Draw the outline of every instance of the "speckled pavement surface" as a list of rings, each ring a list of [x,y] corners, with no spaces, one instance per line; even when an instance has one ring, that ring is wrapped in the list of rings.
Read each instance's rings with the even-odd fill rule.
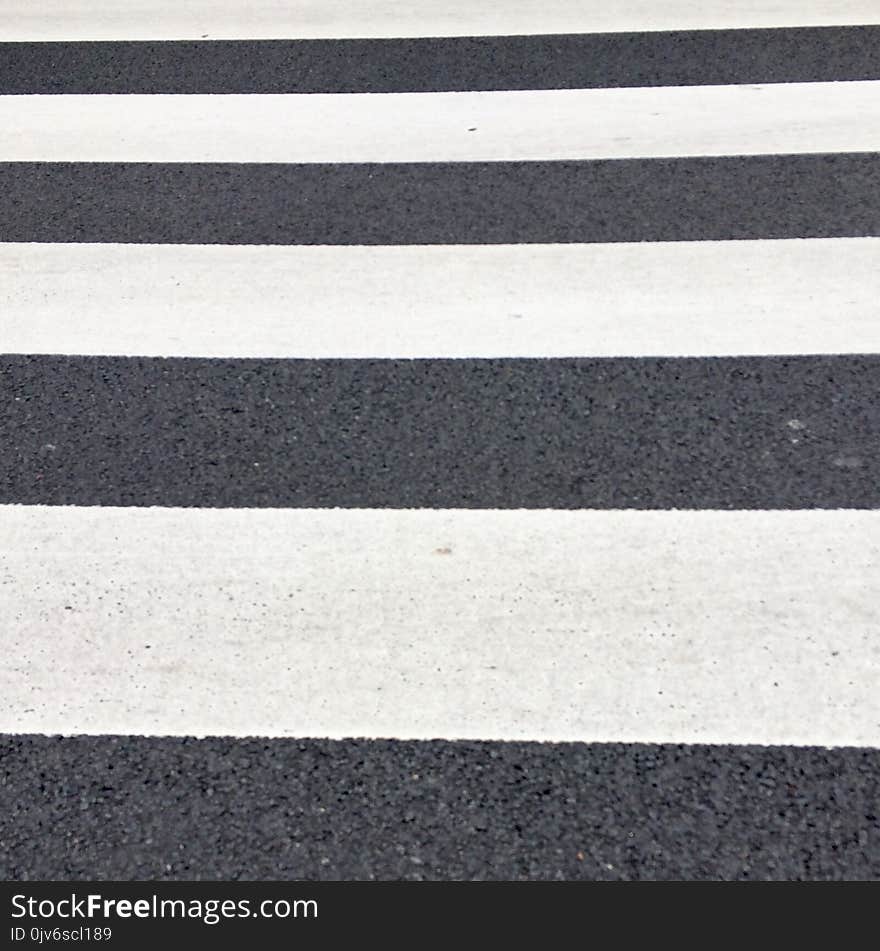
[[[0,502],[75,505],[157,505],[221,507],[650,508],[728,509],[875,508],[880,504],[880,480],[870,477],[880,464],[879,356],[841,356],[694,359],[512,360],[233,360],[42,357],[0,357],[7,400],[0,415],[0,438],[16,450],[0,458]]]
[[[876,153],[827,155],[760,156],[566,162],[520,162],[354,165],[35,163],[0,164],[0,236],[5,241],[319,245],[472,244],[728,240],[876,236],[880,219],[880,156]]]
[[[2,740],[2,793],[11,806],[0,853],[0,866],[13,878],[213,879],[420,880],[701,880],[874,879],[880,877],[880,754],[877,750],[682,746],[361,741],[87,738],[56,739],[26,736]]]
[[[8,94],[93,93],[377,93],[481,90],[595,88],[837,81],[880,79],[876,50],[880,26],[865,26],[517,36],[342,40],[169,42],[10,43],[0,64],[0,84]]]
[[[74,686],[91,681],[50,645],[30,676],[14,633],[21,618],[49,624],[39,591],[3,603],[1,590],[39,563],[48,531],[3,532],[8,506],[55,507],[558,509],[779,510],[880,509],[880,355],[857,352],[658,358],[634,345],[618,358],[519,359],[475,351],[464,360],[175,358],[173,334],[161,356],[65,355],[43,339],[37,352],[6,352],[3,341],[3,290],[0,272],[0,604],[0,645],[5,683],[38,694],[53,677]],[[870,743],[790,746],[667,743],[523,742],[436,740],[225,737],[114,735],[33,735],[14,709],[0,725],[0,877],[5,879],[638,880],[880,880],[880,709],[868,703],[854,713]],[[880,237],[880,127],[873,151],[789,155],[733,155],[602,160],[354,163],[344,154],[325,164],[9,161],[0,145],[0,243],[376,246],[860,239]],[[82,17],[48,43],[0,28],[0,95],[225,94],[265,94],[540,90],[880,81],[880,11],[867,4],[864,24],[826,20],[807,2],[771,29],[752,29],[747,2],[735,29],[633,27],[543,35],[507,35],[502,10],[494,35],[360,38],[330,25],[325,39],[262,39],[222,0],[226,40],[158,19],[156,38],[129,40],[124,18],[94,39]],[[863,645],[862,670],[869,679],[878,664],[880,586],[875,537],[865,531],[861,569],[829,597]],[[845,293],[823,301],[810,320],[874,320]],[[802,693],[828,703],[822,671],[806,662],[796,672]],[[637,718],[637,701],[624,678],[608,686],[610,701]],[[682,634],[709,637],[705,613],[680,610]],[[535,628],[535,651],[549,651],[558,630]],[[87,637],[114,636],[96,608]],[[669,661],[686,681],[690,658],[670,648]],[[530,699],[511,690],[507,699],[512,722]],[[744,648],[738,661],[764,673],[762,655]],[[342,632],[366,635],[354,614],[338,619]],[[469,610],[474,594],[452,594],[450,612]],[[404,651],[388,654],[389,678],[406,662]],[[231,586],[248,581],[244,556],[230,578]],[[152,621],[120,636],[146,641]],[[437,637],[429,618],[411,639]],[[461,293],[479,300],[477,276]],[[241,651],[259,650],[260,629]],[[296,625],[271,636],[299,637]],[[626,662],[640,668],[637,643]]]

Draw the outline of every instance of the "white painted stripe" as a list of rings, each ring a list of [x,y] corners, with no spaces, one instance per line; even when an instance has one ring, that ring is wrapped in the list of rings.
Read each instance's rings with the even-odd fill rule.
[[[539,34],[874,24],[880,22],[878,0],[642,0],[616,0],[612,3],[589,0],[423,0],[255,0],[140,0],[123,4],[115,0],[43,0],[39,4],[16,0],[0,0],[0,40],[84,40],[316,38],[357,38]]]
[[[880,150],[880,81],[863,82],[496,92],[372,94],[251,95],[77,95],[0,97],[0,161],[235,162],[407,162],[584,159]]]
[[[3,732],[345,736],[846,745],[880,745],[880,586],[880,511],[691,512],[116,509],[0,507],[0,601],[4,663],[0,672],[0,728]]]
[[[53,244],[0,244],[0,353],[220,357],[454,357],[685,356],[840,353],[880,353],[880,238],[564,245],[340,247]]]

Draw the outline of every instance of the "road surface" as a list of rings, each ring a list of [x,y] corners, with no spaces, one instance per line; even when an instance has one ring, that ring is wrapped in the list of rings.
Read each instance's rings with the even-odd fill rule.
[[[876,0],[624,3],[301,0],[110,3],[0,1],[0,852],[3,879],[877,879],[880,875],[880,8]]]

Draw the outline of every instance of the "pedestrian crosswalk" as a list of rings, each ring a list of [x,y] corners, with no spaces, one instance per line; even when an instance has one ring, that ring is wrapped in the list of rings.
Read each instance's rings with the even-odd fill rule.
[[[38,600],[40,611],[8,618],[14,681],[3,697],[3,716],[28,733],[83,732],[101,734],[446,738],[510,740],[868,745],[877,738],[875,627],[864,581],[875,570],[880,523],[878,512],[642,512],[287,510],[19,507],[6,514],[8,543],[25,548],[37,538],[43,542],[24,567],[7,569],[5,598],[17,603]],[[54,659],[42,696],[27,693],[49,655]]]
[[[0,630],[0,730],[10,831],[0,834],[0,868],[8,877],[533,878],[880,877],[880,598],[880,6],[874,2],[620,2],[283,2],[108,5],[72,0],[37,18],[26,3],[0,0]],[[81,844],[99,817],[118,843],[105,851]]]
[[[880,295],[880,238],[795,239],[738,241],[485,245],[301,246],[0,243],[0,276],[4,289],[4,339],[9,353],[198,358],[463,358],[636,357],[708,357],[880,353],[880,328],[875,307]]]
[[[612,6],[578,0],[496,0],[476,5],[464,0],[412,4],[396,0],[377,0],[368,4],[354,0],[250,0],[245,9],[237,0],[192,0],[184,5],[171,0],[152,0],[124,6],[101,0],[48,0],[40,10],[18,0],[1,0],[5,41],[110,41],[191,40],[395,38],[550,35],[791,27],[823,27],[876,24],[875,0],[706,0],[700,3],[689,0],[620,0]]]
[[[841,83],[782,83],[763,86],[697,86],[624,89],[576,89],[500,92],[219,95],[54,95],[0,98],[0,122],[18,131],[4,150],[7,161],[122,162],[368,163],[578,160],[871,151],[880,119],[880,81]]]

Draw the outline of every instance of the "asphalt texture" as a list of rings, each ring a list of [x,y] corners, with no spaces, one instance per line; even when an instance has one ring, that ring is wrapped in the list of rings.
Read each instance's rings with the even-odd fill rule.
[[[356,879],[450,880],[825,879],[880,877],[880,750],[747,747],[371,741],[6,736],[0,739],[0,803],[5,832],[0,840],[0,877],[18,879]]]
[[[120,163],[0,163],[0,240],[24,242],[84,242],[311,245],[492,244],[854,237],[880,235],[880,153],[852,153],[581,161],[348,164]]]
[[[0,379],[5,397],[0,409],[0,503],[236,507],[630,508],[735,509],[876,508],[880,503],[880,355],[811,357],[434,360],[275,360],[30,356],[0,357]]]
[[[317,361],[135,359],[9,356],[0,358],[0,503],[93,505],[645,508],[877,508],[880,504],[880,356],[718,359]],[[359,740],[5,736],[0,737],[0,879],[25,879],[820,880],[880,879],[880,749]],[[666,241],[880,236],[880,154],[866,153],[581,162],[330,165],[0,163],[0,241],[246,244],[395,244]],[[880,80],[880,26],[863,27],[409,40],[11,43],[0,46],[0,94],[411,92]]]
[[[880,27],[876,26],[681,31],[664,32],[402,39],[85,42],[24,42],[4,44],[0,65],[0,94],[126,94],[411,92],[707,85],[869,80],[880,79]]]

